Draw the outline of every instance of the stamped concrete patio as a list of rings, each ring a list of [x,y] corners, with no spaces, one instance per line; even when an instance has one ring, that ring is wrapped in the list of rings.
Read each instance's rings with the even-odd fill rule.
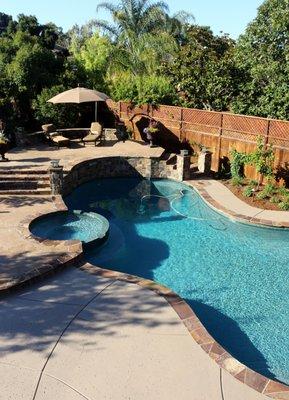
[[[139,400],[147,398],[151,400],[171,399],[194,400],[259,400],[268,398],[236,379],[216,364],[192,338],[189,332],[166,299],[147,289],[135,284],[94,275],[73,267],[69,267],[33,286],[3,295],[0,301],[0,399],[72,400],[125,399]],[[0,285],[13,282],[14,278],[62,256],[62,250],[52,249],[40,243],[34,243],[23,237],[19,225],[26,215],[38,212],[43,213],[57,209],[51,197],[31,196],[22,197],[13,196],[0,198],[1,225],[0,230]],[[66,168],[84,158],[112,155],[159,156],[163,150],[129,142],[111,147],[68,149],[42,149],[15,150],[8,155],[11,160],[6,167],[21,168],[43,168],[48,166],[51,159],[59,158]],[[192,182],[192,184],[209,191],[211,197],[222,203],[223,197],[227,208],[239,210],[241,215],[249,211],[242,205],[241,211],[239,200],[211,181]],[[289,213],[282,212],[282,218],[288,218]]]

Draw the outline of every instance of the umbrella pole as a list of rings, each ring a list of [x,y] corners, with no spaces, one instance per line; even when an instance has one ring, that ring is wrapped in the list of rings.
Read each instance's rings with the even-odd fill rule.
[[[97,102],[95,102],[95,122],[97,122]]]

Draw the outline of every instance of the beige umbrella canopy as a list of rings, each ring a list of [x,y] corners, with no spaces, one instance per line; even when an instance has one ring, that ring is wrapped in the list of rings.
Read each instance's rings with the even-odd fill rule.
[[[68,90],[61,93],[48,100],[48,102],[55,104],[66,103],[76,103],[78,104],[86,102],[95,102],[95,120],[97,120],[97,101],[105,101],[109,99],[109,96],[101,92],[81,87],[78,87],[73,89]]]

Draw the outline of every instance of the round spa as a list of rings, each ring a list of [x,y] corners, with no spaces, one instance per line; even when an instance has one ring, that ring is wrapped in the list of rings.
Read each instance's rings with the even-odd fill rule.
[[[71,211],[63,211],[57,212],[40,217],[33,221],[30,226],[30,230],[35,236],[46,239],[53,240],[79,240],[83,243],[84,247],[95,246],[101,245],[105,241],[108,236],[109,226],[108,220],[103,216],[93,212],[84,212],[76,210]]]

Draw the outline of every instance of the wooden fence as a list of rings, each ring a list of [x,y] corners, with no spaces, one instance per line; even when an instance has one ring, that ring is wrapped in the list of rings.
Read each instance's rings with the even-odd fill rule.
[[[289,122],[285,121],[233,114],[224,112],[215,112],[202,110],[161,105],[157,108],[153,108],[149,106],[135,107],[133,109],[129,103],[122,102],[116,103],[109,101],[108,104],[109,108],[123,120],[127,125],[133,129],[135,139],[140,139],[142,136],[142,130],[146,123],[148,117],[153,118],[159,121],[164,132],[162,142],[164,148],[167,144],[172,151],[172,146],[176,146],[176,151],[181,147],[185,145],[190,145],[195,148],[194,143],[200,144],[210,149],[213,153],[212,166],[212,171],[218,171],[220,164],[220,160],[230,156],[230,150],[234,148],[239,151],[246,152],[252,152],[256,147],[257,136],[262,136],[265,145],[272,144],[275,155],[275,169],[286,174],[289,163]],[[245,175],[251,178],[256,178],[255,170],[251,167],[247,167]]]

